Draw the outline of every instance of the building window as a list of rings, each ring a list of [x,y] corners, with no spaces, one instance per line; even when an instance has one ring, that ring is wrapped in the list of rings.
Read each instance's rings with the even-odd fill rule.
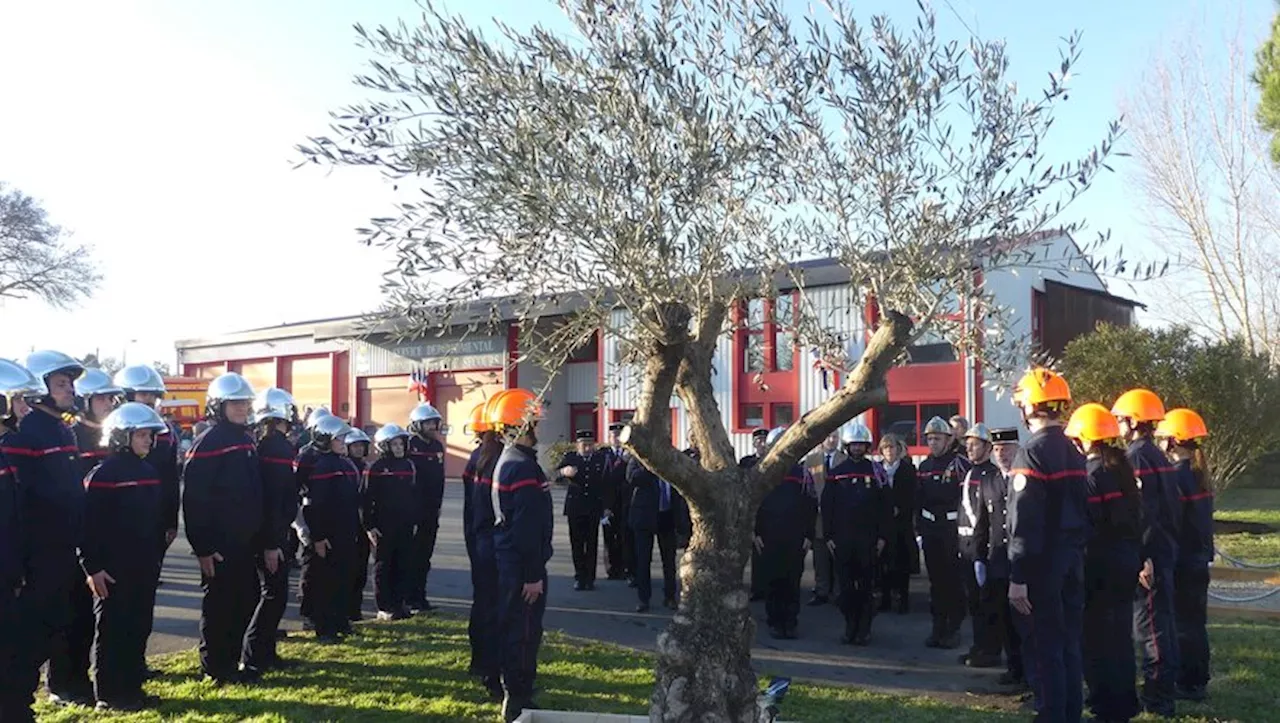
[[[794,406],[789,403],[771,405],[772,417],[772,427],[782,427],[789,426],[794,423],[795,419],[794,412]]]
[[[773,316],[773,371],[790,371],[794,370],[795,350],[793,330],[795,326],[794,313],[794,299],[790,294],[778,296],[774,301]]]
[[[570,363],[583,362],[598,362],[600,346],[599,343],[599,334],[592,334],[589,341],[576,349],[570,355],[567,361]]]
[[[919,364],[948,363],[957,361],[955,351],[951,343],[934,329],[929,329],[916,340],[907,350],[909,364]]]
[[[746,303],[746,318],[743,331],[745,336],[743,366],[745,371],[753,373],[766,372],[765,361],[765,299],[752,299]]]
[[[742,426],[749,428],[760,428],[765,426],[765,406],[762,404],[745,404],[741,406],[741,412]]]
[[[880,436],[891,433],[901,436],[909,447],[924,447],[925,442],[920,433],[925,423],[935,416],[948,420],[959,413],[960,406],[958,402],[927,402],[925,403],[896,403],[880,407],[877,411],[877,425]]]
[[[1031,338],[1034,346],[1038,347],[1042,346],[1045,309],[1045,292],[1034,289],[1032,291],[1030,316]]]

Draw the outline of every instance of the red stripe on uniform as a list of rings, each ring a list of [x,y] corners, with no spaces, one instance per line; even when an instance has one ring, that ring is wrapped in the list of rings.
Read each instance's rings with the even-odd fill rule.
[[[337,471],[318,475],[312,475],[308,478],[311,480],[317,480],[348,476],[351,471]]]
[[[218,450],[206,451],[197,451],[193,450],[188,456],[189,459],[204,458],[219,456],[241,450],[254,450],[253,444],[240,444],[238,445],[232,445]]]
[[[1161,467],[1138,469],[1134,470],[1136,475],[1161,474],[1173,473],[1177,470],[1171,466],[1166,467]]]
[[[1089,497],[1087,501],[1090,503],[1099,503],[1123,497],[1123,493],[1116,491],[1118,492],[1110,492],[1097,496]]]
[[[83,452],[79,453],[82,459],[89,458],[95,458],[104,457],[109,454],[109,450],[99,450]]]
[[[78,448],[74,446],[62,446],[39,450],[41,449],[19,448],[16,447],[12,448],[7,447],[0,450],[7,454],[14,454],[19,456],[34,457],[38,457],[61,453],[78,453]]]
[[[1087,474],[1085,470],[1065,470],[1053,473],[1043,473],[1027,468],[1016,468],[1010,471],[1015,475],[1020,474],[1030,478],[1047,481],[1083,477]]]
[[[286,465],[292,467],[294,463],[293,459],[266,457],[259,457],[260,461],[264,463]]]
[[[1206,491],[1187,496],[1183,496],[1182,501],[1186,502],[1197,501],[1205,499],[1212,499],[1214,494]]]
[[[516,481],[509,484],[498,484],[499,492],[513,492],[524,487],[535,486],[541,486],[542,482],[535,478],[529,478]]]

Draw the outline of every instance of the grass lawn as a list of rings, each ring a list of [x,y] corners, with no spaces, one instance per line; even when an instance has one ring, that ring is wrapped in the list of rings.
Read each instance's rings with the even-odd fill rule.
[[[1280,490],[1248,488],[1229,488],[1216,502],[1216,519],[1220,521],[1233,521],[1269,524],[1280,530]],[[1218,535],[1214,541],[1225,553],[1245,561],[1263,564],[1268,563],[1280,563],[1280,531],[1264,534],[1239,533]]]
[[[341,645],[321,646],[308,642],[285,642],[282,654],[305,662],[297,670],[269,675],[261,686],[216,688],[200,680],[194,651],[154,659],[153,663],[164,674],[147,688],[164,699],[160,710],[133,715],[97,716],[85,708],[55,710],[42,703],[38,712],[42,721],[243,721],[498,721],[498,709],[466,675],[469,656],[465,620],[444,615],[394,623],[363,624],[360,635]],[[540,706],[549,709],[644,713],[652,686],[651,657],[625,649],[551,634],[544,641],[539,672]],[[1184,721],[1263,721],[1280,719],[1280,625],[1267,622],[1215,621],[1211,628],[1215,654],[1211,703],[1183,706]],[[906,723],[945,720],[949,723],[1027,720],[1027,716],[937,702],[924,698],[903,698],[796,681],[783,704],[783,718],[799,722],[887,721]]]

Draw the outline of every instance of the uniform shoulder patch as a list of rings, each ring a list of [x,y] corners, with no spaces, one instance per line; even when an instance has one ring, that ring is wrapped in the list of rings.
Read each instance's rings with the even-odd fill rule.
[[[1027,477],[1023,474],[1017,474],[1013,480],[1013,489],[1018,492],[1020,492],[1024,490],[1027,484]]]

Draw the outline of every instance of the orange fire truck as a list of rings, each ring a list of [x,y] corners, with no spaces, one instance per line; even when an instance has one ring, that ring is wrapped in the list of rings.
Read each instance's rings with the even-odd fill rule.
[[[167,393],[161,404],[161,414],[172,414],[175,422],[179,424],[184,431],[189,431],[195,423],[204,419],[206,393],[209,380],[180,376],[165,376],[164,381]]]

